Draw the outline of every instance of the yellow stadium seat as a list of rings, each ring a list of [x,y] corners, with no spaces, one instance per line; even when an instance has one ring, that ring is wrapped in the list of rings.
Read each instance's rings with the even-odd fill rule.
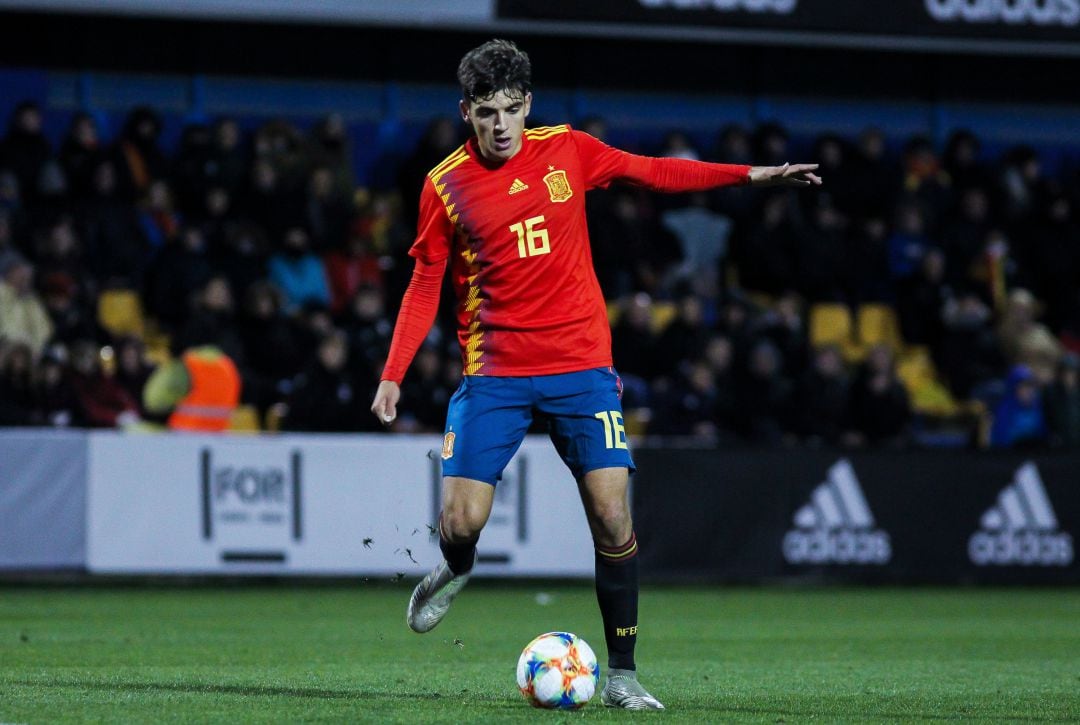
[[[861,305],[858,310],[856,323],[858,340],[863,345],[868,347],[879,344],[885,344],[895,351],[902,346],[902,337],[897,316],[891,305],[871,303]]]
[[[776,306],[777,300],[776,296],[763,292],[748,290],[744,290],[744,294],[746,298],[752,305],[762,309],[772,309]]]
[[[259,432],[261,428],[257,409],[251,405],[241,405],[234,409],[230,418],[229,431],[236,433],[255,433]]]
[[[618,323],[622,312],[620,303],[616,301],[609,301],[606,306],[609,325],[613,327]]]
[[[145,322],[141,302],[138,295],[134,290],[126,289],[110,289],[102,292],[98,301],[98,321],[101,326],[110,333],[116,336],[130,335],[142,339],[145,329]]]
[[[811,307],[809,317],[809,330],[810,344],[815,347],[830,345],[847,346],[853,342],[852,335],[852,319],[850,310],[846,305],[835,303],[817,303]]]
[[[145,338],[146,350],[146,356],[148,360],[156,366],[164,364],[172,359],[171,348],[171,339],[169,335],[162,333],[154,333],[152,334],[148,332]]]
[[[953,396],[949,390],[939,379],[928,348],[924,346],[909,346],[898,356],[896,368],[897,375],[907,391],[911,402],[912,409],[919,413],[939,417],[952,417],[964,413],[965,409]]]
[[[275,433],[281,432],[282,424],[288,410],[283,403],[273,404],[265,413],[265,431]]]
[[[145,320],[143,340],[145,345],[147,359],[156,366],[169,362],[172,358],[171,339],[170,335],[162,330],[155,319],[150,317]]]
[[[667,301],[658,301],[653,303],[651,313],[651,326],[654,333],[660,333],[674,320],[678,313],[678,307],[675,303]]]
[[[926,381],[935,380],[937,375],[928,347],[924,346],[913,345],[907,347],[897,356],[896,365],[897,375],[908,389],[911,390]]]
[[[646,434],[649,423],[651,419],[651,411],[647,408],[639,408],[637,409],[629,409],[625,411],[624,421],[625,431],[628,436],[642,436]]]
[[[740,274],[736,264],[732,263],[727,265],[724,271],[724,286],[728,289],[740,289],[742,286],[740,282]]]
[[[921,383],[916,387],[908,389],[912,409],[917,413],[945,418],[959,415],[963,412],[963,408],[955,399],[946,386],[936,380],[928,380]]]

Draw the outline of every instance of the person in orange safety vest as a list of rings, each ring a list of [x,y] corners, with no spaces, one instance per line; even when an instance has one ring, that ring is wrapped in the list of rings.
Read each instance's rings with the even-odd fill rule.
[[[231,415],[239,403],[241,387],[241,378],[232,360],[218,348],[210,346],[187,349],[181,356],[159,367],[147,382],[143,392],[144,406],[148,412],[161,415],[172,411],[167,420],[168,429],[201,432],[220,432],[228,429]]]

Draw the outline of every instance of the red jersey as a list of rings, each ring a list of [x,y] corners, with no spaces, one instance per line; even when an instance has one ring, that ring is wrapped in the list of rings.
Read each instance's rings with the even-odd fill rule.
[[[585,215],[585,192],[621,179],[662,191],[687,191],[749,182],[749,167],[641,157],[612,148],[589,135],[564,125],[525,130],[519,152],[497,167],[481,157],[474,137],[430,172],[421,193],[418,236],[409,253],[421,264],[437,270],[448,259],[457,300],[458,335],[466,375],[532,376],[570,372],[611,365],[611,339],[604,298],[594,271]],[[400,344],[397,333],[411,320],[400,318],[383,379],[400,381],[416,349],[415,334],[409,344]],[[431,309],[422,316],[430,327]]]

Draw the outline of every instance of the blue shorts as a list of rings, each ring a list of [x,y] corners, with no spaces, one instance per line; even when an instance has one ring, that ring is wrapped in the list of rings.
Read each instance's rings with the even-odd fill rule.
[[[577,480],[596,468],[626,467],[631,474],[635,468],[628,448],[621,407],[621,382],[614,369],[606,367],[571,373],[528,377],[465,376],[449,403],[447,423],[442,454],[442,475],[468,478],[495,485],[520,445],[533,420],[534,411],[547,417],[549,435],[559,454]]]

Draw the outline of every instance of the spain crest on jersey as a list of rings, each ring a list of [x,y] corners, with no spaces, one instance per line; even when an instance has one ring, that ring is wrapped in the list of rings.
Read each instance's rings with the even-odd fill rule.
[[[550,198],[552,202],[564,202],[573,196],[573,191],[569,184],[565,170],[554,170],[542,178],[548,189]]]

